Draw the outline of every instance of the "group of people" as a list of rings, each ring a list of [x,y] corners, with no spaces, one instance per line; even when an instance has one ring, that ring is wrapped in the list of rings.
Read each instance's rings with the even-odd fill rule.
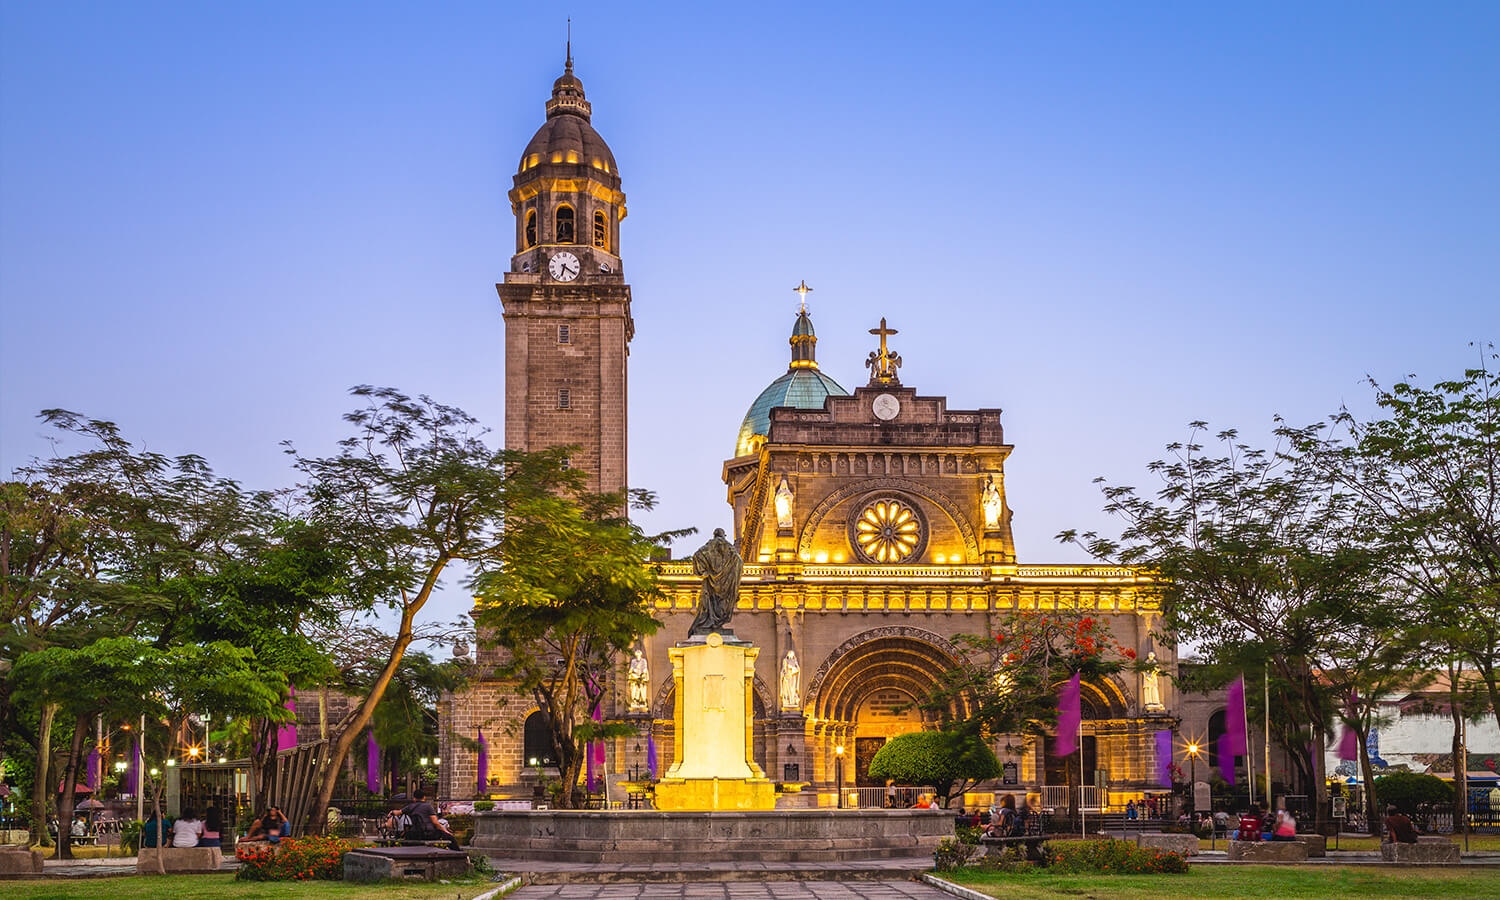
[[[440,817],[435,807],[428,801],[424,790],[418,789],[412,793],[413,800],[403,807],[391,810],[383,825],[386,833],[401,840],[416,841],[446,841],[450,849],[457,851],[461,848],[446,819]]]
[[[252,820],[244,841],[262,841],[274,844],[291,835],[291,822],[279,807],[271,806]]]
[[[1236,829],[1230,834],[1231,840],[1244,841],[1275,841],[1288,842],[1296,840],[1297,830],[1297,821],[1293,814],[1284,807],[1277,809],[1273,814],[1264,804],[1256,803],[1239,816]]]
[[[143,823],[140,838],[140,846],[149,848],[163,846],[182,848],[222,846],[222,814],[217,806],[210,805],[200,820],[193,808],[184,808],[181,815],[174,821],[167,817],[158,817],[155,812]]]

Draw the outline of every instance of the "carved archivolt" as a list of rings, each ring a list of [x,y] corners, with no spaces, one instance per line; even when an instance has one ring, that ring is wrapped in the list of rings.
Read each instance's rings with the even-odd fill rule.
[[[853,497],[880,492],[903,492],[924,498],[942,510],[955,524],[961,533],[968,559],[975,560],[979,558],[979,546],[973,525],[954,502],[947,496],[919,482],[899,477],[881,477],[861,480],[831,493],[815,507],[804,524],[799,539],[798,556],[810,554],[812,540],[820,524],[834,508]]]
[[[883,626],[860,633],[844,642],[825,659],[809,682],[803,697],[804,706],[814,702],[825,679],[843,657],[872,641],[893,638],[902,638],[929,645],[942,653],[956,666],[960,654],[951,642],[933,632],[909,626]]]

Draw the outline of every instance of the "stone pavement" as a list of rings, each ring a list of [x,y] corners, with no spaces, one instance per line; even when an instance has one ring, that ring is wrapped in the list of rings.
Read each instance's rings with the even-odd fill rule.
[[[670,863],[610,864],[553,862],[490,857],[490,862],[496,871],[522,876],[529,884],[609,884],[613,885],[683,883],[789,882],[803,881],[830,882],[874,881],[897,882],[911,881],[931,868],[931,857],[925,857],[839,862],[766,862],[732,861],[705,863]]]
[[[759,900],[764,897],[779,900],[951,900],[949,895],[929,885],[913,881],[781,881],[777,882],[699,882],[675,884],[649,883],[573,884],[532,885],[520,888],[509,896],[515,900],[541,900],[546,897],[561,900],[630,900],[634,898],[651,898],[655,900]]]

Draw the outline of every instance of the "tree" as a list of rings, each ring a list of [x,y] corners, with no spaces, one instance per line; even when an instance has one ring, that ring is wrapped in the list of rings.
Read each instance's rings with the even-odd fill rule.
[[[1002,771],[998,758],[985,741],[977,735],[940,731],[920,731],[899,735],[886,742],[872,759],[868,771],[872,779],[892,779],[902,783],[933,787],[943,807],[984,781],[1001,777]]]
[[[583,491],[583,479],[573,478],[546,494],[517,495],[507,514],[505,565],[486,571],[474,581],[478,596],[474,616],[484,640],[505,650],[505,661],[496,669],[497,676],[512,680],[535,699],[547,724],[564,791],[560,803],[565,808],[577,804],[576,790],[589,742],[636,734],[632,725],[621,723],[598,723],[590,718],[603,700],[613,659],[628,651],[639,636],[656,632],[659,625],[649,611],[659,592],[649,558],[659,539],[646,536],[620,512],[627,497],[619,494],[592,495]],[[654,500],[648,492],[634,491],[629,495],[632,508],[648,508]]]
[[[1323,754],[1334,709],[1320,675],[1343,623],[1361,610],[1378,608],[1387,597],[1379,573],[1379,549],[1359,538],[1361,508],[1357,498],[1323,476],[1304,454],[1251,449],[1231,429],[1217,436],[1225,451],[1221,456],[1206,455],[1197,439],[1207,423],[1195,422],[1189,441],[1167,445],[1170,457],[1147,466],[1163,482],[1153,500],[1130,486],[1105,485],[1106,510],[1126,520],[1120,541],[1067,531],[1059,539],[1079,542],[1098,558],[1147,567],[1162,576],[1165,627],[1181,639],[1195,642],[1211,662],[1234,664],[1263,659],[1286,694],[1288,719],[1297,726],[1283,744],[1301,768],[1304,787],[1316,793],[1319,825],[1327,814]]]
[[[297,468],[306,476],[307,518],[348,552],[351,566],[347,595],[367,603],[379,597],[398,617],[396,631],[360,705],[334,735],[310,819],[311,827],[321,828],[341,769],[354,743],[371,720],[415,636],[415,620],[453,563],[468,568],[462,582],[495,602],[546,607],[562,580],[552,572],[587,572],[600,592],[608,595],[649,576],[583,560],[588,553],[603,553],[608,561],[619,558],[616,532],[602,533],[580,508],[585,473],[566,467],[566,447],[534,453],[488,448],[476,420],[461,410],[391,389],[359,386],[351,392],[367,404],[345,416],[356,432],[342,442],[337,456],[313,459],[293,453]]]

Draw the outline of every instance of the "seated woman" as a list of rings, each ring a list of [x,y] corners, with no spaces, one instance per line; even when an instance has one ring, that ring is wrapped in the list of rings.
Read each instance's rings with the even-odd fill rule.
[[[267,810],[252,820],[244,841],[267,841],[269,837],[268,832],[272,823],[270,810]]]
[[[191,808],[185,808],[177,821],[173,824],[172,833],[172,846],[179,848],[188,848],[197,847],[203,832],[203,823],[196,818],[195,811]]]

